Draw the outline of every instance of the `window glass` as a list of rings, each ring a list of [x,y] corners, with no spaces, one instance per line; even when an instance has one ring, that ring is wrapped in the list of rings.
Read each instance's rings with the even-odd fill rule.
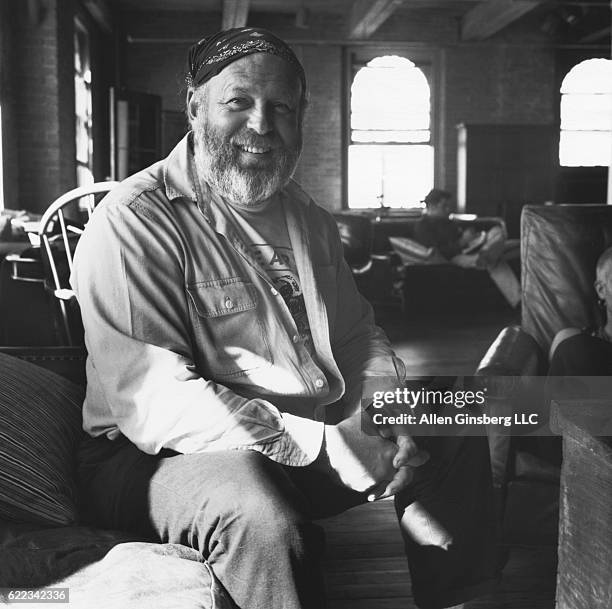
[[[612,152],[612,60],[600,58],[585,60],[572,68],[563,81],[561,88],[561,105],[560,109],[561,123],[559,157],[561,166],[609,166]]]
[[[349,171],[349,208],[362,208],[382,206],[391,207],[408,207],[421,206],[420,202],[433,185],[434,152],[431,143],[430,123],[431,119],[430,87],[421,69],[408,59],[397,56],[382,56],[372,60],[356,73],[351,89],[351,140],[348,157]]]
[[[388,207],[421,207],[420,201],[433,186],[433,148],[428,145],[352,145],[349,149],[349,200],[352,208],[364,208],[375,207],[381,204],[381,194],[384,194],[384,205]]]

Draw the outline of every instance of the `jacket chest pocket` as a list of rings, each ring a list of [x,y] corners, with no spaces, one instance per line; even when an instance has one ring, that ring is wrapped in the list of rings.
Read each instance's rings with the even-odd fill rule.
[[[271,351],[265,335],[261,312],[258,308],[257,292],[254,284],[235,278],[228,278],[192,285],[187,288],[199,362],[203,369],[203,374],[209,374],[212,379],[240,375],[252,370],[272,365]]]

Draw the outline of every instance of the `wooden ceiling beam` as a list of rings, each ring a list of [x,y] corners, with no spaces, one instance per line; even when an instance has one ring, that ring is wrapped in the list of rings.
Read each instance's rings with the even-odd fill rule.
[[[354,4],[352,8],[349,20],[349,38],[354,39],[360,39],[369,38],[398,7],[405,4],[406,0],[357,0]]]
[[[461,24],[461,36],[463,40],[483,40],[495,34],[538,6],[544,0],[484,0],[468,12],[463,18]]]
[[[223,0],[222,11],[222,29],[227,29],[246,26],[248,18],[250,0]]]
[[[611,32],[611,26],[607,25],[598,30],[592,31],[583,35],[580,39],[580,42],[584,43],[588,43],[595,42],[602,39],[609,37]]]

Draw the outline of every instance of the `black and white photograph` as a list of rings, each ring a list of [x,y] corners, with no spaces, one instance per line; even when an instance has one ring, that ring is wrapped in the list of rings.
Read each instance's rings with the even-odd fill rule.
[[[612,609],[612,0],[0,0],[0,606],[95,609]]]

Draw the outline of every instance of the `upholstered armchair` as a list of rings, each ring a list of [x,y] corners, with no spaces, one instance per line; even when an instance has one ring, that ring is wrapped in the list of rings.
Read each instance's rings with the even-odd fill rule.
[[[507,327],[501,332],[480,363],[478,375],[503,376],[543,376],[547,374],[549,349],[555,334],[564,327],[585,327],[602,321],[593,286],[596,261],[602,252],[612,244],[612,205],[558,205],[554,206],[528,206],[524,208],[521,221],[522,307],[522,326]],[[558,495],[558,477],[561,454],[559,438],[500,435],[493,431],[490,435],[491,453],[494,481],[505,494],[505,533],[515,539],[515,534],[528,535],[528,529],[536,536],[554,537],[556,526],[555,512]],[[528,523],[524,528],[518,522]]]

